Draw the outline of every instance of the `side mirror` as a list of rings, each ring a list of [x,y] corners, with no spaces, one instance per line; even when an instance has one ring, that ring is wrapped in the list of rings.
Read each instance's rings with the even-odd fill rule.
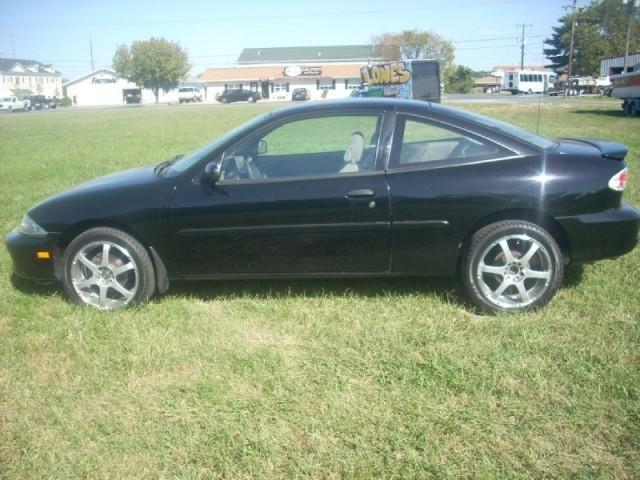
[[[205,165],[204,171],[202,176],[202,180],[206,183],[213,185],[220,179],[221,169],[221,164],[218,162],[210,162]]]
[[[267,153],[268,149],[268,144],[265,139],[260,139],[257,146],[257,154],[260,155]]]

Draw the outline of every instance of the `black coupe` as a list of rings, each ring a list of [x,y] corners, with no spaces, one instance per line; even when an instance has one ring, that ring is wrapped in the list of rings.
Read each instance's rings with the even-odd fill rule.
[[[565,264],[621,256],[636,246],[640,222],[639,212],[621,201],[627,173],[623,144],[581,138],[550,140],[488,118],[435,104],[400,100],[369,99],[321,102],[283,109],[260,116],[197,151],[162,163],[102,177],[50,198],[30,210],[6,241],[17,275],[38,280],[60,279],[72,301],[107,310],[147,301],[155,292],[166,292],[171,279],[285,278],[423,275],[460,275],[472,300],[484,311],[519,311],[541,306],[551,299],[561,284]]]

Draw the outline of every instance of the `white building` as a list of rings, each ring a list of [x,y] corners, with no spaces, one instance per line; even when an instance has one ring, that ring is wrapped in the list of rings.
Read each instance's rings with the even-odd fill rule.
[[[155,103],[155,97],[151,89],[141,89],[133,83],[117,76],[116,72],[110,69],[102,68],[66,82],[62,85],[65,91],[66,96],[70,98],[73,106],[97,106],[120,105],[128,103]],[[164,103],[174,103],[178,101],[176,88],[165,92],[160,89],[159,102]]]
[[[360,68],[371,62],[379,61],[370,45],[348,45],[342,46],[263,48],[248,48],[243,50],[235,67],[221,68],[209,68],[199,76],[206,88],[206,96],[210,99],[228,89],[241,88],[258,92],[263,99],[280,100],[290,100],[292,92],[297,88],[306,88],[311,99],[346,97],[361,84]]]
[[[0,58],[0,96],[4,97],[12,95],[24,96],[35,95],[43,95],[48,98],[61,97],[62,93],[62,75],[57,71],[53,65],[46,65],[34,60],[22,59]]]

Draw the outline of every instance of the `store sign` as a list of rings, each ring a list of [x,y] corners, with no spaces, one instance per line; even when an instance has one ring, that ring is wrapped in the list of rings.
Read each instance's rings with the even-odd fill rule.
[[[106,77],[100,76],[102,77],[96,77],[92,78],[92,84],[113,84],[117,83],[117,79],[113,77]]]
[[[411,73],[406,67],[405,62],[392,62],[388,63],[369,66],[363,66],[360,70],[362,81],[369,85],[397,85],[407,83],[411,78]]]
[[[322,67],[318,66],[288,66],[284,68],[283,75],[287,77],[319,76],[322,74]]]

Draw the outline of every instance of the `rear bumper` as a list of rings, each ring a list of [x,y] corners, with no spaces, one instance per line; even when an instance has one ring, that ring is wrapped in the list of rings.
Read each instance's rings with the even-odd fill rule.
[[[57,238],[51,235],[41,237],[22,235],[16,229],[9,233],[5,239],[5,243],[12,259],[14,273],[20,277],[37,280],[55,280],[56,264],[59,260],[60,253],[56,246],[57,244]],[[47,259],[38,259],[36,255],[38,251],[43,252],[49,252],[51,258]]]
[[[637,245],[640,228],[640,212],[628,204],[623,204],[621,207],[592,214],[556,218],[567,233],[570,244],[572,262],[582,262],[621,256],[632,250]]]

